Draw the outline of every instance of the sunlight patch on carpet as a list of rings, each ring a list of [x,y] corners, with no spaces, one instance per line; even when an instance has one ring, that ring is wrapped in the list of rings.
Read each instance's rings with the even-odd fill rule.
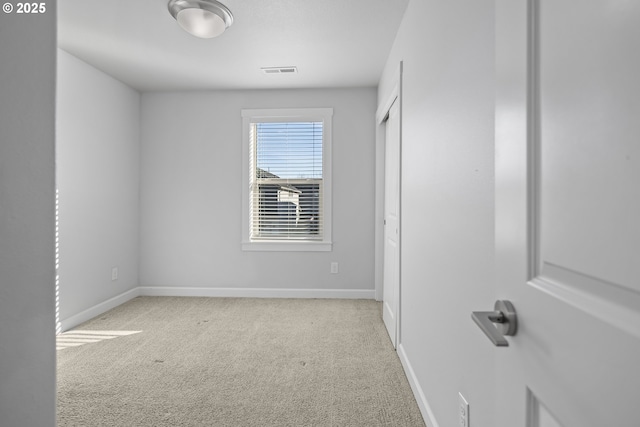
[[[139,333],[143,331],[110,331],[88,330],[73,330],[57,335],[56,338],[56,350],[60,350],[71,347],[75,347],[90,343],[100,342],[101,341]]]

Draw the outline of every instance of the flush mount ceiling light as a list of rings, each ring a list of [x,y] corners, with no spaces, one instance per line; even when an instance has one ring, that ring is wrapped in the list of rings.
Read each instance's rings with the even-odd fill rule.
[[[171,14],[182,28],[189,33],[197,37],[204,38],[211,38],[221,35],[233,22],[233,17],[230,10],[221,3],[215,0],[170,0],[168,4],[168,8]]]

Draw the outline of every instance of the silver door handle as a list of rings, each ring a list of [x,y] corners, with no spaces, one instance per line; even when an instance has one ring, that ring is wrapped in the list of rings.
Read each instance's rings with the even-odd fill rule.
[[[486,312],[472,312],[472,318],[490,340],[497,346],[509,346],[509,342],[503,336],[512,336],[516,334],[517,330],[517,318],[515,309],[512,303],[506,300],[499,300],[495,302],[494,311]]]

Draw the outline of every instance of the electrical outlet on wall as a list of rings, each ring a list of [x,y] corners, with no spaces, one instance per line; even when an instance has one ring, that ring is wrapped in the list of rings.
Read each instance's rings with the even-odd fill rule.
[[[111,280],[114,281],[118,280],[118,267],[113,267],[111,273]]]
[[[458,397],[459,403],[459,427],[470,427],[469,420],[469,404],[460,392]]]
[[[338,266],[338,262],[331,262],[331,273],[333,274],[337,274],[339,271]]]

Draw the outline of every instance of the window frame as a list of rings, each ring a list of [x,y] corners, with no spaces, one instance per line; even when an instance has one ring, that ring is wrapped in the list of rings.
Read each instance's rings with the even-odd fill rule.
[[[333,108],[291,108],[287,109],[242,109],[242,186],[242,251],[332,251],[332,177],[331,160],[332,124]],[[251,240],[250,198],[251,194],[250,147],[252,143],[250,128],[252,123],[267,123],[270,122],[323,122],[322,157],[323,165],[322,188],[322,202],[323,236],[321,240],[297,240],[269,239]]]

